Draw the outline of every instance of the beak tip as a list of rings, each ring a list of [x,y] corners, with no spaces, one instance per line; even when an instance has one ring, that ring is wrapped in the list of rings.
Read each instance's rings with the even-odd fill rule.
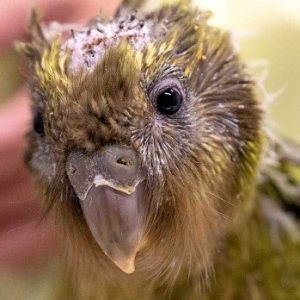
[[[135,255],[132,256],[128,258],[124,258],[118,259],[113,260],[114,264],[122,271],[127,274],[131,274],[135,272]]]

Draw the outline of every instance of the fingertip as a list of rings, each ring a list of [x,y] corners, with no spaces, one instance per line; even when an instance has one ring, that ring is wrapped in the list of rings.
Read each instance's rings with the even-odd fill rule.
[[[120,1],[121,0],[111,1],[108,3],[105,1],[98,1],[88,0],[83,2],[80,0],[67,0],[63,1],[57,0],[38,0],[34,1],[30,0],[10,1],[6,0],[2,0],[0,12],[0,48],[4,49],[12,46],[14,40],[25,38],[29,21],[30,12],[33,7],[37,8],[43,16],[43,20],[48,21],[52,20],[62,22],[75,22],[81,20],[87,21],[101,11],[105,14],[110,15],[115,11]]]

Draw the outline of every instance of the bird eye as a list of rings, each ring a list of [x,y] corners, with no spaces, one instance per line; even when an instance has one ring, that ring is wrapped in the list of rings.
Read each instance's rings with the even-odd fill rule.
[[[37,112],[34,117],[33,122],[33,127],[36,132],[37,133],[42,136],[44,136],[44,126],[43,117],[41,112]]]
[[[179,111],[183,103],[184,98],[184,94],[183,89],[179,81],[175,78],[166,78],[161,81],[155,85],[152,89],[150,93],[150,98],[156,108],[161,114],[168,115],[173,115]]]
[[[169,88],[158,95],[157,100],[157,108],[159,112],[163,114],[170,115],[175,114],[180,108],[182,104],[182,96],[179,91],[178,91],[174,88]]]

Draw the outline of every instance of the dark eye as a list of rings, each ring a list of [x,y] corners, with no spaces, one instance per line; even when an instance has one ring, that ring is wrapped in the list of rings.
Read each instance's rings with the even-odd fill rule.
[[[44,126],[43,117],[41,112],[37,112],[34,117],[33,122],[33,127],[36,132],[37,133],[42,136],[44,136]]]
[[[177,78],[164,78],[153,86],[150,91],[150,98],[152,102],[155,107],[161,114],[168,115],[172,115],[178,112],[183,104],[185,96],[184,92],[184,88],[182,86],[180,82]]]
[[[157,102],[157,108],[159,112],[163,114],[170,115],[175,114],[180,108],[182,104],[182,97],[181,93],[174,88],[169,88],[164,91],[158,95],[156,102]]]

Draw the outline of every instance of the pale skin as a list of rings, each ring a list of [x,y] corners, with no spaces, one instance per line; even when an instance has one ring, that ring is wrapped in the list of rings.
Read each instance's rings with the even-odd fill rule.
[[[0,216],[0,267],[22,269],[41,265],[58,254],[59,244],[55,228],[49,218],[43,218],[43,207],[42,202],[30,175],[23,162],[23,155],[25,144],[24,136],[31,124],[30,103],[27,89],[23,86],[5,105],[0,107],[0,201],[1,205]],[[42,12],[45,20],[55,20],[69,22],[85,22],[98,12],[108,15],[113,13],[119,1],[91,0],[63,0],[24,0],[16,1],[2,0],[0,6],[0,53],[11,48],[15,40],[23,40],[26,36],[26,26],[31,6],[38,7]]]

